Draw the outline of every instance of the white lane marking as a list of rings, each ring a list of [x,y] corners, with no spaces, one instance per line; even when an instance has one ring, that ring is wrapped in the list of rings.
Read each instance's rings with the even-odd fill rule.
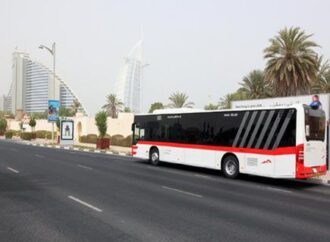
[[[11,148],[11,151],[18,151],[14,148]]]
[[[19,173],[19,171],[14,169],[10,167],[7,167],[7,169],[15,173]]]
[[[92,170],[93,168],[86,166],[78,164],[77,167],[79,167],[85,169]]]
[[[288,193],[292,193],[293,192],[288,190],[272,187],[267,187],[267,189],[275,191]]]
[[[201,195],[189,192],[178,189],[173,188],[165,186],[162,186],[163,189],[165,189],[178,192],[184,194],[200,198],[204,197]]]
[[[212,178],[206,175],[196,174],[193,176],[197,177],[209,179],[210,179]]]
[[[45,158],[45,156],[37,154],[35,154],[36,157],[41,158]]]
[[[79,203],[92,209],[98,212],[102,212],[102,210],[94,206],[79,199],[73,196],[68,196],[68,198],[74,200],[74,201]]]

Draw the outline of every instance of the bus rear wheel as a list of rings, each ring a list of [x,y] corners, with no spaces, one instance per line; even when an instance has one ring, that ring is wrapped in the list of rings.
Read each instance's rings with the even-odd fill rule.
[[[158,166],[160,162],[159,157],[159,152],[157,148],[153,148],[152,150],[151,148],[150,155],[150,163],[155,166]]]
[[[222,163],[222,171],[225,177],[233,179],[237,177],[239,173],[239,163],[236,157],[232,155],[229,155],[225,157]]]

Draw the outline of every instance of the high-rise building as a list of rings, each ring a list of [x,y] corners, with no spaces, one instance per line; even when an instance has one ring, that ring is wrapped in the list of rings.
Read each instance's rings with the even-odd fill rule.
[[[1,95],[3,96],[0,96],[0,111],[5,111],[5,106],[4,108],[5,100],[5,95]]]
[[[139,113],[141,109],[141,88],[142,70],[144,66],[143,59],[143,40],[141,39],[131,50],[128,55],[122,68],[118,76],[116,83],[116,95],[119,100],[123,102],[125,107],[129,108],[133,113]]]
[[[16,114],[19,112],[25,112],[29,113],[44,112],[48,107],[48,100],[55,95],[55,99],[60,100],[62,107],[70,108],[75,100],[77,100],[81,103],[76,95],[71,90],[66,83],[56,76],[55,81],[55,91],[51,89],[53,80],[53,72],[43,65],[31,59],[28,54],[20,52],[13,52],[12,81],[9,93],[5,100],[5,104],[6,110]],[[80,111],[86,115],[88,114],[82,105]]]

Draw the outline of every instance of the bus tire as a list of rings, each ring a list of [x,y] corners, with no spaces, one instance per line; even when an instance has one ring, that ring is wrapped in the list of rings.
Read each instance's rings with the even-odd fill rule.
[[[151,164],[155,166],[158,166],[160,162],[159,157],[159,152],[157,148],[152,148],[150,151],[150,157],[149,159]]]
[[[223,173],[225,177],[229,178],[234,179],[239,175],[239,163],[237,159],[234,155],[228,155],[223,159],[222,164],[222,173]]]

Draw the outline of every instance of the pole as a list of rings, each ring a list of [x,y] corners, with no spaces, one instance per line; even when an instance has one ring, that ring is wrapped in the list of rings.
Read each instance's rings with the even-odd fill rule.
[[[55,65],[56,55],[55,46],[55,44],[56,46],[55,41],[52,46],[53,62],[53,97],[55,100],[56,96],[56,90],[55,92],[56,86],[56,82]],[[55,139],[54,135],[55,127],[55,122],[52,122],[52,144],[55,144],[54,137]]]

